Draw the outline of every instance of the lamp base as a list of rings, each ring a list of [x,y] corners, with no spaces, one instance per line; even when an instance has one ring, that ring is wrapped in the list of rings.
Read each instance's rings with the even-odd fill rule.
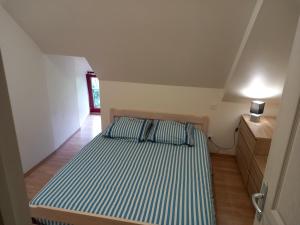
[[[256,114],[253,114],[253,112],[250,116],[250,121],[253,122],[257,123],[260,122],[260,115]]]

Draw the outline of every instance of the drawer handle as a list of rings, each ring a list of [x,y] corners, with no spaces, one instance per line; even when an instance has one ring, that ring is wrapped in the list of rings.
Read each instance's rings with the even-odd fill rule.
[[[257,200],[262,199],[263,199],[265,195],[261,193],[256,193],[252,195],[252,203],[254,207],[258,214],[262,214],[262,208],[261,210],[258,204]]]

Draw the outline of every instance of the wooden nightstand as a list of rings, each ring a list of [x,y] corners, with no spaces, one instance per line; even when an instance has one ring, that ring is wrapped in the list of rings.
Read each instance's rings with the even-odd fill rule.
[[[255,123],[250,121],[250,115],[242,115],[239,127],[238,142],[236,154],[236,157],[243,180],[246,187],[250,196],[254,193],[259,192],[262,182],[265,168],[269,151],[273,133],[276,122],[275,117],[262,117],[259,123]]]

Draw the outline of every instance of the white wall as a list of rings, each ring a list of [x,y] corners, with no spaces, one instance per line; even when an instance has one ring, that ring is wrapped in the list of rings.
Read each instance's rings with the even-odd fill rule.
[[[288,64],[296,29],[299,15],[299,8],[296,1],[286,0],[287,1],[277,0],[260,0],[256,2],[260,8],[256,16],[252,29],[247,38],[241,53],[236,59],[236,65],[232,68],[231,73],[227,80],[226,90],[224,100],[238,100],[250,98],[261,98],[279,102],[287,73]],[[257,89],[258,86],[262,87]]]
[[[45,55],[46,75],[47,84],[49,99],[50,115],[53,129],[54,147],[56,149],[78,129],[89,114],[88,93],[85,74],[91,69],[85,58],[53,55]]]
[[[54,147],[48,100],[46,78],[44,74],[44,66],[42,54],[39,48],[0,6],[0,43],[7,82],[16,130],[23,170],[26,171],[52,152]]]
[[[24,173],[51,153],[68,137],[77,129],[88,111],[88,103],[81,105],[77,103],[88,94],[76,92],[82,90],[84,78],[80,78],[78,73],[74,78],[73,85],[67,85],[68,92],[63,95],[65,89],[62,84],[68,84],[70,76],[80,67],[82,72],[84,67],[73,58],[58,58],[44,55],[36,44],[32,40],[15,22],[7,13],[0,5],[0,45],[12,108],[19,148]],[[74,113],[78,117],[77,122],[74,118]],[[64,126],[58,126],[59,122]],[[67,103],[70,108],[66,108]],[[74,103],[71,106],[70,102]]]
[[[175,86],[155,85],[121,82],[101,81],[102,123],[104,128],[109,124],[109,108],[130,109],[143,110],[147,111],[172,113],[181,114],[208,115],[210,119],[209,133],[219,145],[228,146],[232,145],[233,139],[233,132],[239,121],[241,113],[249,113],[250,103],[240,103],[222,102],[223,93],[223,89],[215,89]],[[278,106],[273,105],[266,105],[265,115],[276,115]],[[230,154],[234,153],[234,149],[224,151]],[[211,151],[218,151],[211,146],[210,145]]]
[[[89,64],[85,58],[80,58],[76,57],[78,58],[73,58],[75,67],[75,71],[76,77],[75,75],[76,80],[77,96],[78,107],[79,117],[80,127],[83,123],[90,112],[88,97],[88,92],[87,85],[86,76],[85,76],[87,71],[93,71]]]
[[[13,118],[6,80],[4,73],[4,69],[2,61],[1,52],[0,53],[0,100],[1,104],[0,111],[0,161],[0,211],[0,225],[8,224],[11,225],[17,225],[30,224],[30,214],[28,204],[28,198],[26,194],[23,174],[22,173],[21,162],[17,143],[17,139],[14,125]]]

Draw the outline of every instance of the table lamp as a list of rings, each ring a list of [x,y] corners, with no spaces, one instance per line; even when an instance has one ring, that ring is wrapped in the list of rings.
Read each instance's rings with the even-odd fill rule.
[[[250,121],[255,122],[259,122],[260,120],[261,113],[262,115],[264,111],[265,102],[261,101],[259,101],[255,100],[257,101],[252,101],[251,104],[250,113],[251,113],[250,117]]]

